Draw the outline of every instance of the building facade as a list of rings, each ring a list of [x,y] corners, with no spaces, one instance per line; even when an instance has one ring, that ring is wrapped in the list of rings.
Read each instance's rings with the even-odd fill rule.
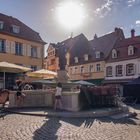
[[[45,59],[45,69],[52,71],[57,72],[57,71],[59,68],[59,58],[57,56],[57,45],[53,43],[50,43],[47,50],[47,57]]]
[[[122,30],[118,28],[115,28],[115,31],[113,32],[100,37],[96,37],[98,36],[95,34],[94,39],[90,41],[87,40],[86,37],[82,36],[79,37],[82,38],[78,41],[80,42],[78,43],[70,49],[70,56],[69,73],[71,80],[84,80],[95,83],[96,84],[101,84],[101,83],[105,76],[104,74],[105,66],[105,60],[108,56],[110,52],[114,46],[116,42],[124,38],[124,35]]]
[[[0,61],[4,61],[21,65],[32,68],[33,70],[40,69],[43,67],[44,49],[45,42],[42,40],[38,33],[34,31],[23,23],[17,19],[12,17],[1,14],[0,15]]]
[[[67,60],[66,59],[66,55],[68,51],[73,45],[76,38],[76,37],[74,38],[69,38],[61,42],[56,43],[58,44],[52,43],[50,43],[47,50],[47,57],[45,59],[45,68],[49,70],[57,72],[57,71],[61,69],[62,66],[64,70],[66,67]]]
[[[134,32],[136,31],[132,30],[131,31],[131,37],[129,38],[124,39],[116,43],[116,44],[112,50],[111,51],[107,59],[106,58],[105,71],[105,79],[104,83],[107,84],[113,84],[119,87],[121,87],[121,91],[122,89],[124,84],[131,81],[132,80],[138,77],[139,77],[140,73],[140,36],[135,36]]]
[[[34,31],[23,23],[17,19],[13,17],[5,15],[0,13],[0,62],[4,61],[15,64],[20,65],[31,68],[34,70],[40,69],[43,67],[44,59],[44,45],[46,44],[41,38],[38,33]],[[12,82],[14,82],[14,78],[15,76],[16,78],[16,74],[13,74],[7,73],[6,76],[6,88],[8,85],[12,85]],[[4,80],[2,79],[3,75],[4,74],[0,73],[0,81]]]
[[[104,73],[105,67],[105,60],[116,43],[118,41],[124,39],[124,35],[122,30],[119,28],[115,28],[114,32],[107,34],[103,36],[99,37],[95,34],[94,39],[89,41],[83,34],[81,34],[75,37],[72,37],[66,40],[56,44],[50,44],[47,51],[46,67],[48,70],[52,70],[55,71],[59,70],[61,65],[64,66],[65,70],[67,70],[70,77],[70,80],[74,81],[79,80],[86,80],[92,82],[96,84],[101,84],[101,82],[104,78],[105,77]]]

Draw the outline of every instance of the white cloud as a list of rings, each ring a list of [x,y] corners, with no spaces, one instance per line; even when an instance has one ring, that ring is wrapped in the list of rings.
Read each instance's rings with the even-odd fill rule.
[[[111,7],[113,3],[113,1],[111,0],[105,0],[105,2],[102,6],[101,4],[101,7],[100,7],[95,10],[95,14],[98,16],[103,17],[107,15],[110,10],[111,12]]]
[[[127,3],[128,3],[128,7],[129,7],[133,6],[136,2],[136,0],[128,0]]]
[[[138,20],[134,23],[136,23],[136,25],[140,25],[140,20]]]

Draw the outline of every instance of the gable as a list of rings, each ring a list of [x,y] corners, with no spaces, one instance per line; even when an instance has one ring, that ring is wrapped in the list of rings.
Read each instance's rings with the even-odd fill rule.
[[[56,49],[52,46],[54,45],[49,45],[47,51],[48,52],[55,50]]]

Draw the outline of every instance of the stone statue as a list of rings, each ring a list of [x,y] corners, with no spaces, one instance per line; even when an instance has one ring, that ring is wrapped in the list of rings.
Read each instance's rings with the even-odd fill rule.
[[[66,56],[65,58],[66,52],[66,46],[64,45],[59,47],[62,47],[58,49],[59,53],[58,51],[59,57],[58,55],[59,59],[59,64],[60,70],[57,71],[57,81],[61,82],[62,83],[66,83],[68,81],[69,77],[69,76],[66,70],[65,69],[67,61],[66,63]]]
[[[61,47],[57,50],[60,51],[58,53],[59,57],[58,55],[59,59],[59,64],[60,70],[65,70],[66,62],[65,53],[66,55],[66,46],[64,44],[63,46],[59,46]]]

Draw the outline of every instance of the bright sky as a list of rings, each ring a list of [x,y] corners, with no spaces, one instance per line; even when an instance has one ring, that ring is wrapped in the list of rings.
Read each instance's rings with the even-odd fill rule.
[[[115,27],[122,27],[126,36],[130,36],[130,31],[133,27],[136,31],[136,35],[140,35],[140,0],[0,0],[0,12],[10,16],[16,17],[34,30],[40,33],[41,36],[43,40],[49,44],[50,42],[55,43],[60,42],[68,38],[72,31],[74,36],[79,35],[77,34],[83,33],[86,35],[88,39],[92,39],[96,32],[97,36],[102,36],[102,35],[107,33],[113,31]],[[63,17],[59,18],[58,20],[59,15],[57,10],[60,7],[66,2],[72,2],[72,1],[76,2],[77,5],[82,8],[82,18],[80,22],[77,27],[69,29],[64,26],[66,26],[64,21],[60,22],[60,19],[62,21]],[[64,18],[68,19],[65,20],[67,24],[71,21],[67,17],[65,12]],[[72,11],[72,14],[73,16],[77,14]],[[69,8],[66,7],[65,6],[64,10]],[[75,23],[77,18],[75,18],[74,17]],[[62,12],[63,13],[63,9]]]

